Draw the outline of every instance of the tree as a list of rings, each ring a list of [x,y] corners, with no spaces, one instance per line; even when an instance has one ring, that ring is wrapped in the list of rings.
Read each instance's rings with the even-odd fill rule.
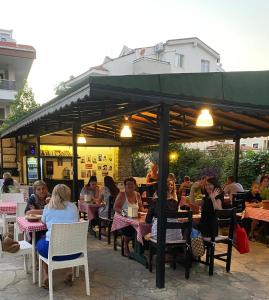
[[[15,122],[24,116],[28,113],[33,111],[39,107],[40,105],[35,101],[33,92],[31,88],[29,87],[27,82],[25,81],[22,89],[17,92],[19,93],[16,94],[14,102],[11,105],[10,109],[10,113],[1,126],[1,130],[5,129],[7,127],[11,124]]]

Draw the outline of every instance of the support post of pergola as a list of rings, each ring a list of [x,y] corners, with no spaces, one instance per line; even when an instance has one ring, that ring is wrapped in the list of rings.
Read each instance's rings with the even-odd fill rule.
[[[159,288],[164,288],[165,284],[165,244],[166,234],[165,229],[163,225],[165,221],[165,203],[167,196],[167,188],[168,166],[168,154],[169,132],[169,106],[165,104],[161,104],[159,121],[160,127],[160,137],[159,160],[159,166],[158,187],[158,191],[157,214],[158,218],[157,229],[157,252],[156,275],[156,286]]]
[[[234,179],[236,183],[238,180],[239,161],[240,149],[240,136],[236,136],[234,139],[235,144],[234,161]]]
[[[72,139],[73,157],[73,161],[72,159],[73,165],[73,201],[77,202],[79,198],[78,183],[78,165],[77,156],[78,158],[77,151],[77,135],[80,131],[78,126],[76,125],[78,124],[73,124],[72,131]]]
[[[38,180],[42,179],[41,178],[41,172],[40,157],[40,136],[38,135],[36,136],[37,152],[37,170]]]

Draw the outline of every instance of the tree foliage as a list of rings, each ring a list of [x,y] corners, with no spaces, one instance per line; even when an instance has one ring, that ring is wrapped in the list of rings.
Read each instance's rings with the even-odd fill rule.
[[[15,122],[30,112],[31,112],[38,108],[40,105],[35,101],[34,96],[32,89],[28,86],[27,82],[25,81],[23,88],[19,90],[15,97],[15,99],[11,105],[10,109],[10,113],[1,126],[1,130],[5,129],[7,127],[11,124]]]
[[[230,145],[222,144],[216,145],[215,151],[201,151],[197,149],[189,149],[180,144],[173,143],[169,145],[169,153],[176,153],[176,159],[170,160],[169,163],[169,171],[175,174],[177,179],[181,181],[185,175],[190,176],[192,181],[199,179],[202,175],[216,176],[223,185],[229,175],[233,175],[234,157],[234,150]],[[239,171],[239,181],[243,186],[246,189],[250,188],[252,182],[256,180],[259,175],[265,174],[269,174],[269,152],[260,152],[249,151],[245,152],[240,152]],[[133,175],[136,176],[144,177],[149,169],[151,162],[158,162],[158,147],[145,147],[141,148],[136,148],[133,154]]]

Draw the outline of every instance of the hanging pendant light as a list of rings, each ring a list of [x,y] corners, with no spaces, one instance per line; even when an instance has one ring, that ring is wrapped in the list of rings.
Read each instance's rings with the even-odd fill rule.
[[[81,134],[78,136],[77,141],[78,144],[86,144],[86,139],[83,133],[82,134],[82,130],[81,129]]]
[[[196,126],[201,127],[209,127],[214,125],[213,119],[211,113],[210,115],[210,111],[207,109],[202,109],[201,112],[198,117],[196,122]]]
[[[125,122],[123,123],[120,135],[120,137],[125,138],[131,138],[132,136],[132,132],[129,125],[128,121],[128,117],[125,117]]]

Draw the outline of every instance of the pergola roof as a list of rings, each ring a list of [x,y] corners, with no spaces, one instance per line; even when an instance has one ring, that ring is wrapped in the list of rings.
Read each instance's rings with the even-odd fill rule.
[[[29,134],[44,135],[64,130],[68,133],[73,124],[81,125],[84,133],[91,137],[100,137],[120,140],[119,135],[124,115],[128,116],[132,127],[133,137],[128,144],[154,144],[159,142],[159,129],[158,118],[160,103],[167,103],[170,107],[170,128],[169,133],[170,141],[190,142],[201,140],[212,140],[237,137],[247,137],[269,135],[269,71],[255,72],[198,73],[192,74],[131,75],[125,76],[106,76],[90,77],[82,81],[62,95],[45,104],[34,112],[26,116],[2,132],[1,138]],[[208,129],[196,128],[195,123],[200,109],[206,106],[211,109],[215,125]]]

